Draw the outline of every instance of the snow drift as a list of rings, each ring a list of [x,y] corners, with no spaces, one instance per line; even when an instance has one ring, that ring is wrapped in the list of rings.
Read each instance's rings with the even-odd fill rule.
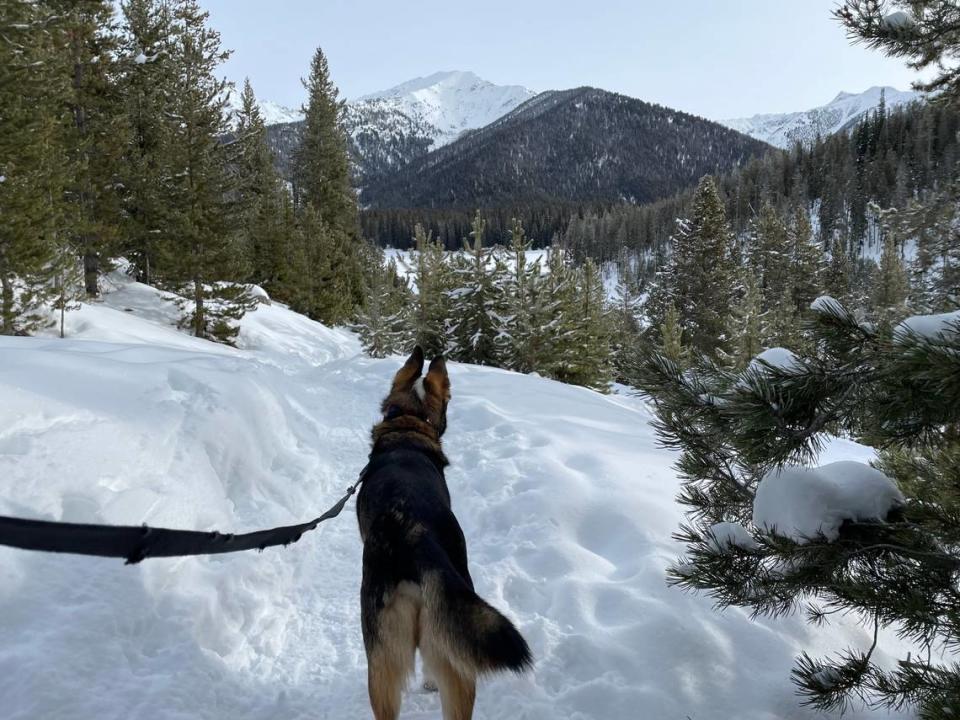
[[[666,587],[663,573],[683,549],[669,538],[681,519],[671,453],[658,449],[642,402],[494,369],[451,364],[452,400],[445,446],[453,463],[447,475],[457,513],[466,534],[477,591],[516,621],[536,654],[536,670],[524,677],[501,676],[480,685],[476,717],[521,719],[708,718],[805,718],[788,676],[801,647],[818,654],[848,644],[866,649],[871,637],[851,619],[817,631],[798,618],[754,622],[744,610],[713,611],[709,600]],[[325,328],[274,304],[261,306],[244,319],[237,350],[193,339],[170,327],[172,306],[147,287],[119,279],[113,293],[69,316],[68,338],[0,338],[0,514],[49,519],[245,531],[304,520],[333,502],[365,463],[369,430],[398,359],[365,359],[353,335]],[[130,568],[117,561],[0,549],[0,688],[4,718],[297,719],[369,717],[358,603],[361,542],[349,512],[287,548],[207,558],[155,559]],[[405,699],[403,718],[439,719],[439,698],[411,691]],[[871,452],[853,444],[835,443],[830,457],[865,461]]]

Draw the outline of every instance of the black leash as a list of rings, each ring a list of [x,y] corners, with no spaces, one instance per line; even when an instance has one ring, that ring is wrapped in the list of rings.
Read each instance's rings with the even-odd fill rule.
[[[320,516],[306,523],[280,527],[243,534],[226,534],[215,531],[203,532],[141,526],[121,526],[82,524],[12,518],[0,516],[0,544],[30,550],[107,557],[125,558],[127,564],[135,564],[152,557],[169,557],[228,553],[290,544],[298,541],[303,534],[315,529],[320,523],[338,516],[349,499],[364,480],[368,470],[368,465],[361,472],[357,480],[340,500]]]

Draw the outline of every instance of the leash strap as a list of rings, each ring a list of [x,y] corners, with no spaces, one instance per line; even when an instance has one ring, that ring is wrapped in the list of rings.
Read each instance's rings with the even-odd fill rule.
[[[28,550],[96,556],[124,558],[127,564],[136,564],[150,557],[171,557],[229,553],[289,544],[298,541],[304,533],[314,530],[322,522],[337,517],[365,478],[368,470],[365,466],[357,480],[340,500],[320,516],[305,523],[240,534],[181,530],[144,526],[119,526],[71,523],[25,519],[0,516],[0,544]]]

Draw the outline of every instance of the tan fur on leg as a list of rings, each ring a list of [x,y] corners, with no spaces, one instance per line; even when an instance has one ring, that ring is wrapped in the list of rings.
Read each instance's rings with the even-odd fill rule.
[[[474,706],[476,681],[474,675],[463,675],[455,666],[448,655],[445,645],[426,620],[426,614],[421,614],[420,649],[426,673],[433,678],[439,689],[444,720],[471,720]]]
[[[418,586],[403,582],[392,594],[378,618],[378,644],[368,652],[368,690],[371,704],[376,720],[396,720],[399,715],[402,691],[407,679],[414,669],[419,626],[420,591]]]

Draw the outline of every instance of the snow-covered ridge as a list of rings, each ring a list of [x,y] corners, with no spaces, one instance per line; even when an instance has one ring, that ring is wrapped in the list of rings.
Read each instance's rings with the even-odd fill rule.
[[[292,108],[267,100],[258,100],[259,109],[265,125],[271,125],[296,122],[303,120],[303,114],[299,108]],[[234,87],[227,90],[227,108],[229,112],[235,113],[241,108],[240,91]]]
[[[351,102],[356,112],[371,102],[392,108],[415,120],[435,127],[434,148],[453,141],[465,131],[485,126],[507,113],[536,94],[525,87],[513,85],[505,86],[496,85],[468,71],[445,71],[408,81],[394,87],[363,96]]]
[[[824,137],[849,128],[868,113],[873,111],[880,105],[881,93],[888,108],[892,108],[922,99],[922,94],[912,91],[903,91],[889,87],[872,87],[861,93],[840,92],[830,103],[809,110],[789,113],[756,115],[751,117],[718,121],[728,127],[781,148],[787,148],[798,142],[808,144],[818,137]]]
[[[788,674],[800,649],[819,655],[849,644],[866,649],[872,638],[853,618],[838,618],[822,631],[795,617],[753,620],[747,610],[714,611],[711,600],[668,588],[663,576],[682,548],[670,538],[681,519],[672,454],[658,446],[644,402],[496,369],[450,363],[453,396],[444,448],[452,461],[446,477],[469,545],[471,570],[479,592],[514,619],[534,649],[536,669],[525,677],[497,676],[480,684],[476,720],[605,720],[634,717],[761,720],[821,718],[800,707]],[[67,315],[67,337],[0,338],[0,514],[70,521],[155,525],[240,532],[303,521],[338,498],[364,464],[380,400],[401,360],[364,358],[354,334],[317,324],[277,304],[262,305],[243,319],[237,349],[216,345],[175,330],[175,307],[155,290],[116,274],[104,299]],[[0,547],[0,697],[9,720],[112,718],[243,720],[369,717],[358,602],[361,546],[351,508],[288,548],[210,557],[150,560],[133,567],[112,560],[31,553]],[[438,696],[407,692],[403,718],[440,720]],[[870,449],[837,440],[821,460],[870,460]],[[885,638],[873,659],[888,663],[884,648],[900,649]],[[854,707],[845,717],[865,720],[876,716]]]

